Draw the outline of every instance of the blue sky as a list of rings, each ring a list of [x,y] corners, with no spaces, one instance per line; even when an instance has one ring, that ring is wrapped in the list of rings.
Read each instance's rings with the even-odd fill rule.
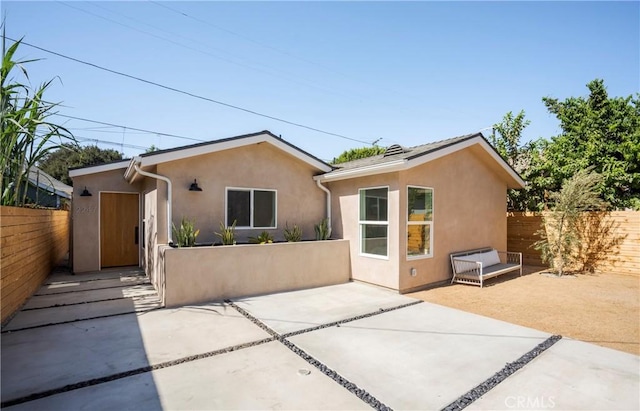
[[[505,112],[524,109],[531,124],[524,132],[524,141],[559,134],[558,121],[547,112],[541,100],[545,95],[561,99],[587,95],[586,83],[596,78],[603,78],[611,96],[627,96],[640,91],[640,2],[156,2],[1,2],[8,36],[72,57],[223,102],[365,142],[411,146],[479,131],[501,120]],[[223,138],[267,129],[320,158],[330,160],[344,150],[365,144],[304,129],[140,83],[23,46],[18,57],[44,59],[27,66],[33,85],[59,75],[47,99],[62,102],[61,114],[206,140]],[[98,143],[100,147],[121,150],[129,157],[142,150],[116,144],[166,148],[188,144],[192,141],[60,118],[80,138],[110,141],[117,145]]]

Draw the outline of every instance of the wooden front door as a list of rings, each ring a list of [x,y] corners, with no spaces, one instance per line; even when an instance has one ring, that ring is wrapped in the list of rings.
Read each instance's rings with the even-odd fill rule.
[[[100,193],[100,234],[101,268],[139,265],[138,225],[139,219],[139,196],[135,193]]]

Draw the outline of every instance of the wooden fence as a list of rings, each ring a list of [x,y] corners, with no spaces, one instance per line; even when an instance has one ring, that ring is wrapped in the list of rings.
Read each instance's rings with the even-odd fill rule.
[[[640,211],[617,211],[603,214],[601,219],[596,213],[585,213],[585,221],[592,221],[586,225],[588,231],[585,235],[599,244],[615,244],[603,255],[599,255],[595,271],[640,275]],[[535,233],[542,227],[542,213],[533,213],[513,212],[508,214],[507,221],[507,250],[523,253],[523,263],[529,265],[544,265],[539,252],[531,247],[540,237]]]
[[[68,211],[34,209],[0,206],[0,269],[1,321],[3,322],[31,296],[41,285],[52,270],[53,266],[61,261],[69,251],[69,237],[70,217]]]

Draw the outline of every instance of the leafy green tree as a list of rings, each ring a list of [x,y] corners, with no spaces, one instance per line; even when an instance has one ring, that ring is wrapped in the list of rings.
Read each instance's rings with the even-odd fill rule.
[[[520,142],[523,130],[530,124],[530,120],[525,120],[525,113],[522,109],[515,117],[511,111],[506,114],[501,122],[493,125],[493,133],[490,138],[490,142],[502,157],[513,167],[517,170],[524,165],[519,162],[522,150],[520,146]]]
[[[600,199],[598,186],[602,183],[602,176],[590,168],[577,171],[572,177],[564,181],[559,191],[550,193],[550,200],[553,205],[550,212],[544,215],[542,228],[537,233],[541,239],[534,244],[534,248],[541,251],[543,261],[549,263],[552,270],[562,277],[568,266],[576,262],[580,241],[580,220],[585,211],[595,211],[604,209],[607,203]]]
[[[366,158],[382,154],[385,152],[386,148],[375,145],[370,147],[355,148],[347,150],[342,153],[337,157],[333,159],[332,164],[338,164],[347,162],[359,159]]]
[[[536,184],[543,184],[548,190],[557,191],[564,180],[572,176],[578,171],[591,166],[604,178],[598,187],[602,198],[614,208],[640,208],[640,95],[624,97],[609,97],[603,80],[597,79],[587,84],[590,93],[588,97],[572,97],[562,101],[547,97],[543,101],[548,110],[558,118],[562,131],[560,135],[551,138],[550,142],[544,145],[537,164],[532,164],[534,173],[539,180]]]
[[[531,157],[531,151],[534,147],[530,145],[520,146],[520,142],[523,130],[530,124],[530,120],[525,120],[525,113],[522,109],[515,117],[511,111],[505,114],[501,122],[494,124],[490,142],[503,159],[520,174],[524,179]],[[508,189],[507,202],[508,210],[519,210],[526,209],[526,205],[528,194],[526,188],[521,190]]]
[[[1,204],[15,206],[23,205],[26,200],[28,180],[28,171],[50,152],[61,146],[55,142],[66,140],[75,141],[71,133],[63,127],[48,121],[49,117],[55,114],[57,104],[48,102],[43,97],[53,80],[48,81],[35,88],[15,78],[13,73],[18,70],[21,76],[28,81],[28,75],[24,65],[37,60],[14,60],[14,56],[17,51],[21,41],[15,42],[7,48],[5,35],[3,26],[2,43],[2,65],[0,71],[0,109],[1,113],[0,128],[0,167],[2,174],[0,188]]]
[[[122,156],[120,152],[112,149],[101,149],[94,145],[80,147],[70,144],[62,144],[58,150],[47,153],[42,159],[39,164],[40,169],[66,184],[73,185],[68,172],[69,168],[73,168],[84,167],[103,164],[115,161],[122,160]]]
[[[145,153],[150,153],[155,152],[160,150],[161,149],[152,144],[150,147],[145,150]]]

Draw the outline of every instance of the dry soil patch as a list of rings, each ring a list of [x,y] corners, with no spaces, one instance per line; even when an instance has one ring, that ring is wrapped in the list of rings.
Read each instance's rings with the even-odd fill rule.
[[[540,267],[525,267],[525,276],[508,274],[488,281],[483,288],[460,284],[450,285],[409,294],[412,297],[548,332],[635,354],[640,356],[640,276],[607,273],[588,275],[567,276],[559,278],[545,275]]]

